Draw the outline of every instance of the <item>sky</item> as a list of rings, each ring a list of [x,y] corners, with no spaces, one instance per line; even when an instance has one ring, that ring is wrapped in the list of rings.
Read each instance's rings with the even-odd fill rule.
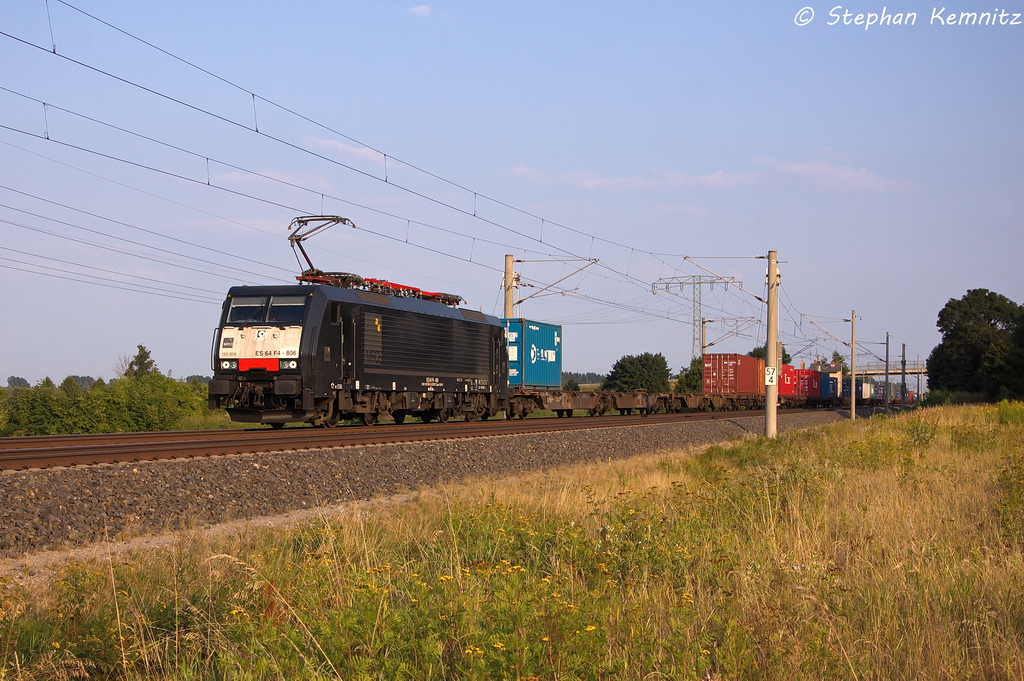
[[[288,283],[302,270],[286,240],[294,216],[327,214],[348,217],[357,227],[335,226],[305,243],[315,266],[461,295],[469,308],[500,315],[503,254],[515,254],[522,279],[517,316],[564,325],[564,370],[605,373],[621,355],[661,352],[676,372],[692,358],[695,286],[679,286],[686,277],[732,278],[699,288],[710,351],[746,353],[765,338],[765,254],[777,250],[782,274],[781,337],[797,362],[848,350],[851,311],[857,312],[858,364],[878,360],[891,333],[892,354],[924,359],[940,339],[934,321],[944,303],[982,287],[1024,303],[1019,263],[1024,252],[1024,3],[882,4],[591,2],[161,2],[7,0],[0,22],[0,375],[60,381],[67,374],[111,377],[119,360],[145,344],[163,372],[210,375],[210,341],[230,285]]]

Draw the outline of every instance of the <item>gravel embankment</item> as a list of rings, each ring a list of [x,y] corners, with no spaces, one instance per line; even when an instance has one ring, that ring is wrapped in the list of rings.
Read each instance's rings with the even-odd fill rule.
[[[122,533],[145,533],[275,514],[356,499],[365,499],[473,476],[498,476],[583,462],[621,458],[725,440],[745,432],[763,432],[763,418],[739,417],[732,419],[429,442],[253,454],[202,459],[161,461],[6,473],[0,475],[0,558],[116,537]],[[780,429],[802,428],[843,419],[838,413],[779,414]]]

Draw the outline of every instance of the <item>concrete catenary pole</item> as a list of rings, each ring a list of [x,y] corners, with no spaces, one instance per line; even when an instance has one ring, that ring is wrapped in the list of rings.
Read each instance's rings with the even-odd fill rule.
[[[778,336],[778,289],[779,281],[777,252],[773,250],[768,252],[768,270],[767,274],[768,296],[767,304],[768,322],[766,345],[766,368],[775,367],[775,381],[773,385],[765,385],[766,391],[765,437],[775,438],[777,434],[777,413],[779,369]]]
[[[885,412],[887,416],[890,412],[889,399],[890,401],[889,384],[890,333],[886,331],[885,356],[885,364],[884,391],[883,393]]]
[[[851,353],[850,400],[850,416],[851,420],[856,420],[856,325],[856,310],[852,310],[851,315]]]
[[[706,354],[706,324],[709,320],[702,318],[701,321],[701,364],[703,368],[704,355]]]
[[[902,345],[901,372],[901,411],[906,409],[907,388],[906,377],[906,345],[904,342]]]
[[[504,281],[503,285],[504,293],[504,308],[503,310],[505,318],[514,318],[514,312],[513,308],[514,298],[514,256],[508,253],[505,257]]]

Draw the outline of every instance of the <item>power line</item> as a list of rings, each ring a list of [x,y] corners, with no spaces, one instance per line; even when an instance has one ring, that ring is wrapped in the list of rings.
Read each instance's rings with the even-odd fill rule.
[[[37,269],[25,269],[8,265],[4,265],[0,264],[0,268],[18,271],[41,276],[47,276],[53,278],[105,287],[106,288],[117,289],[139,294],[150,295],[193,302],[215,305],[220,305],[221,301],[212,302],[212,301],[143,290],[133,287],[120,286],[112,284],[100,283],[103,281],[115,281],[103,278],[93,277],[101,281],[91,281],[40,271]],[[89,275],[79,273],[67,272],[82,277],[88,277]],[[65,272],[64,270],[55,270]]]
[[[0,128],[38,139],[43,140],[80,151],[195,184],[206,186],[238,196],[271,205],[288,209],[294,212],[303,213],[303,209],[291,206],[209,182],[204,182],[177,173],[84,147],[59,140],[52,137],[46,138],[39,134],[0,124]],[[441,250],[396,237],[364,227],[359,227],[362,231],[400,243],[405,243],[426,251],[472,264],[497,272],[502,272],[499,268],[491,266]],[[583,295],[579,297],[598,304],[616,306],[673,321],[683,321],[668,315],[658,315],[632,307]],[[632,276],[628,278],[634,281],[640,281]]]
[[[72,223],[0,203],[0,208],[6,208],[13,211],[73,228],[83,231],[159,252],[180,257],[215,266],[235,270],[244,274],[253,274],[252,272],[214,262],[201,258],[184,254],[154,246]],[[210,272],[167,261],[151,258],[147,258],[153,261],[206,274],[228,278],[224,275]],[[35,229],[18,223],[9,223],[10,224],[28,229]],[[48,233],[43,230],[35,230],[53,235],[57,233]],[[90,242],[81,242],[96,246]],[[128,251],[120,251],[118,252],[131,253]]]
[[[0,144],[16,149],[22,152],[45,160],[110,183],[196,212],[205,215],[263,234],[279,239],[279,234],[209,212],[198,208],[110,178],[63,161],[58,160],[46,155],[35,152],[1,139]],[[385,265],[356,257],[349,253],[339,253],[328,248],[320,248],[324,251],[336,255],[342,255],[351,259],[378,267],[388,268],[401,273],[417,276],[427,276],[420,273],[416,273],[398,269],[391,265]],[[466,285],[428,276],[429,279],[455,285]],[[468,287],[483,290],[476,287]]]
[[[12,187],[0,183],[0,189],[5,189],[14,193],[49,204],[52,206],[56,206],[80,213],[126,227],[158,237],[182,244],[232,258],[236,258],[262,266],[289,272],[292,270],[275,265],[239,255],[222,251],[206,246],[167,235],[162,232],[142,227],[109,217],[78,208],[40,197]],[[249,270],[239,269],[228,265],[224,265],[200,258],[194,258],[200,261],[244,272]],[[176,254],[189,258],[194,257],[181,254]],[[10,208],[10,206],[4,206],[4,208]],[[167,251],[169,254],[173,251]]]
[[[292,149],[305,153],[363,176],[389,185],[405,192],[502,230],[507,231],[528,240],[540,243],[546,243],[541,240],[490,219],[478,215],[475,210],[471,212],[447,202],[377,176],[288,141],[260,131],[256,128],[220,115],[161,92],[86,63],[61,54],[51,53],[55,56],[87,69],[148,93],[241,129],[255,133]],[[596,239],[617,247],[653,256],[661,261],[660,257],[651,252],[585,233],[557,222],[549,220],[477,192],[473,192],[474,197],[481,197],[529,216],[591,238],[592,242]],[[632,282],[642,289],[646,288],[648,282],[643,282],[604,263],[598,265]],[[1,35],[20,43],[51,54],[49,50],[30,41],[0,31]],[[409,164],[405,164],[465,190],[471,191],[462,186]],[[565,254],[577,257],[581,256],[568,250],[552,244],[546,244]],[[289,109],[268,100],[264,100],[289,112],[302,117]],[[305,119],[327,129],[331,129],[311,119]],[[239,88],[252,95],[255,102],[255,94],[244,88]]]
[[[19,254],[51,261],[129,278],[147,281],[155,281],[150,277],[145,277],[107,269],[81,263],[78,263],[36,253],[0,246],[0,249]],[[174,286],[180,288],[189,289],[203,293],[213,294],[216,297],[219,293],[200,288],[172,282],[160,282],[170,286]],[[158,290],[164,290],[159,288],[141,284],[135,284],[136,286]],[[13,262],[17,262],[27,265],[32,265],[33,263],[11,260]],[[215,302],[221,299],[215,297],[207,299]]]
[[[473,194],[474,198],[480,198],[540,221],[544,224],[550,224],[582,236],[624,249],[637,250],[651,256],[684,257],[680,254],[658,253],[638,249],[603,237],[599,237],[541,216],[498,199],[399,158],[312,118],[298,112],[280,103],[262,96],[249,89],[154,44],[132,33],[83,10],[65,0],[58,0],[61,4],[165,55],[205,74],[250,96],[254,101],[257,99],[324,130],[381,155],[386,167],[387,159],[395,162],[466,192]],[[725,258],[730,256],[709,256],[713,258]],[[381,180],[372,174],[366,174],[375,179]],[[43,47],[27,43],[45,51]],[[544,243],[542,238],[534,240]],[[477,217],[474,210],[473,216]]]

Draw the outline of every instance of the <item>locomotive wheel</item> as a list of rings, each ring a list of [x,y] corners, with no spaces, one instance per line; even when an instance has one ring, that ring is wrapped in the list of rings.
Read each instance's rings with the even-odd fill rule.
[[[439,423],[448,423],[450,416],[450,412],[446,409],[442,409],[437,411],[437,419]]]
[[[373,426],[377,421],[377,413],[373,412],[362,413],[360,418],[362,425],[367,426]]]
[[[395,424],[401,424],[405,422],[406,416],[405,414],[393,414],[392,418]]]

